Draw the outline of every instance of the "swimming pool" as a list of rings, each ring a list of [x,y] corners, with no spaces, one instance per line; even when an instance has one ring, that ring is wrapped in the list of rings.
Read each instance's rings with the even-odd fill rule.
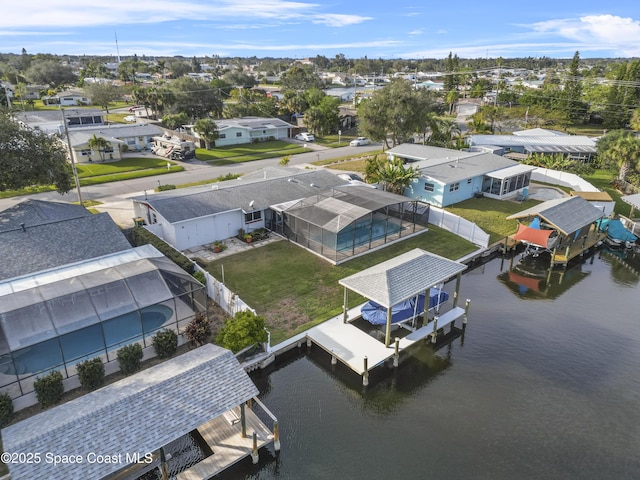
[[[148,337],[168,322],[173,317],[173,309],[165,305],[154,305],[149,307],[86,327],[4,355],[0,359],[0,373],[7,375],[31,375],[55,369],[59,369],[65,366],[69,367],[86,360],[106,353],[106,350],[115,350],[125,345],[141,340],[143,336]]]

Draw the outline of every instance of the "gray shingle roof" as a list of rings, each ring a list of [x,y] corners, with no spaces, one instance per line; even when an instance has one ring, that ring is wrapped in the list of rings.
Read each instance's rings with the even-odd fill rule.
[[[540,151],[555,147],[559,151],[571,151],[578,149],[577,151],[582,151],[595,152],[596,146],[594,139],[585,136],[573,135],[548,135],[544,136],[532,135],[472,135],[469,137],[470,145],[494,145],[504,147],[526,147]]]
[[[168,221],[173,223],[241,208],[248,211],[252,209],[259,210],[267,208],[271,205],[304,198],[331,188],[349,183],[329,172],[323,170],[301,171],[296,169],[296,173],[283,177],[260,179],[252,181],[247,181],[239,179],[204,188],[200,187],[193,190],[183,189],[150,196],[146,199],[142,197],[137,197],[132,200],[149,205]],[[253,201],[253,207],[248,206]]]
[[[387,308],[409,299],[431,287],[450,279],[468,267],[463,264],[420,249],[415,249],[340,280],[339,284],[374,301]]]
[[[70,129],[69,134],[71,143],[75,146],[84,144],[94,135],[105,138],[108,140],[111,138],[120,139],[141,136],[154,136],[161,135],[163,131],[157,126],[149,124],[135,124],[137,125],[107,126],[101,126],[96,128]]]
[[[506,168],[518,165],[518,162],[501,156],[490,153],[476,153],[472,154],[474,155],[449,160],[445,162],[422,168],[420,164],[416,165],[420,172],[420,176],[432,179],[445,184],[449,184],[472,178]]]
[[[154,451],[258,394],[258,390],[230,351],[210,344],[201,347],[6,428],[2,432],[4,451],[17,452],[47,452],[70,455],[81,455],[85,462],[81,464],[62,464],[55,466],[47,462],[11,464],[10,472],[13,479],[100,479],[127,465],[124,454],[137,452],[142,455]],[[91,452],[114,455],[123,454],[121,463],[87,463],[87,455]]]
[[[0,213],[0,280],[10,278],[88,259],[130,249],[131,245],[107,213],[92,214],[82,207],[74,205],[51,202],[28,201],[17,205]],[[19,224],[25,223],[24,231]]]
[[[574,196],[547,201],[528,209],[510,216],[506,219],[518,219],[539,216],[557,229],[565,235],[568,235],[595,221],[604,216],[603,212],[592,204],[579,196]]]

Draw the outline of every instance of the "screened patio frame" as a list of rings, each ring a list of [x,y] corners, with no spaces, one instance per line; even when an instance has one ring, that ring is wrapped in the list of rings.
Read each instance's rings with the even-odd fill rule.
[[[281,233],[294,242],[337,264],[352,257],[427,229],[429,213],[429,205],[407,197],[364,186],[350,186],[336,188],[305,199],[288,206],[280,211],[275,211],[274,227],[277,232]]]
[[[144,347],[151,346],[151,337],[161,329],[168,328],[180,333],[199,311],[206,310],[206,288],[165,257],[153,257],[113,265],[98,269],[79,269],[82,273],[76,276],[60,275],[51,272],[5,282],[0,289],[4,295],[0,295],[0,387],[14,398],[31,392],[36,377],[58,369],[66,379],[76,374],[76,365],[85,360],[99,356],[105,363],[115,360],[117,350],[126,344],[139,343]]]

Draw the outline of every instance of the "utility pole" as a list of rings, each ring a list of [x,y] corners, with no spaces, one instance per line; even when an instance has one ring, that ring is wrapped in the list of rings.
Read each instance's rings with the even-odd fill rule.
[[[72,170],[76,186],[78,197],[79,202],[82,207],[83,201],[81,193],[80,184],[74,156],[69,134],[68,128],[65,115],[63,108],[60,108],[62,115],[63,124],[68,148],[71,162]]]

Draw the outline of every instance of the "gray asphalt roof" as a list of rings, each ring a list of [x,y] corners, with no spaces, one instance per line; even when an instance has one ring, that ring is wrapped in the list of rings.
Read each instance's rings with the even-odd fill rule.
[[[102,478],[126,466],[125,455],[137,452],[143,455],[154,451],[258,394],[258,390],[230,350],[209,344],[184,354],[13,425],[2,430],[3,449],[12,452],[49,452],[62,455],[81,455],[85,462],[78,464],[70,463],[55,465],[42,461],[38,463],[14,463],[9,468],[13,479],[95,479]],[[88,454],[92,452],[109,455],[123,454],[120,463],[88,462]]]
[[[339,284],[387,308],[409,299],[431,287],[450,279],[466,269],[466,265],[420,249],[415,249],[340,280]]]
[[[246,181],[241,178],[236,180],[215,184],[204,189],[200,187],[191,191],[185,189],[148,196],[148,198],[137,197],[132,200],[148,204],[168,221],[173,223],[241,208],[246,211],[266,209],[271,205],[305,198],[337,186],[349,183],[326,170],[316,170],[308,171],[296,169],[296,173],[286,176],[280,176],[275,178],[259,179]],[[253,201],[253,207],[248,206]]]
[[[571,135],[561,136],[563,135],[549,135],[545,136],[541,135],[471,135],[469,138],[472,145],[496,145],[506,147],[515,147],[519,146],[540,148],[538,149],[554,147],[577,148],[581,147],[595,150],[596,144],[594,139],[585,136]]]
[[[426,167],[417,166],[422,177],[427,177],[438,181],[445,184],[449,184],[475,177],[506,168],[512,167],[518,165],[518,162],[501,156],[490,153],[476,153],[472,155]]]
[[[58,109],[53,110],[45,110],[26,112],[19,112],[13,113],[14,118],[29,124],[37,124],[43,122],[59,121],[62,122],[62,112]],[[66,117],[87,116],[102,116],[103,112],[99,109],[85,109],[65,108],[64,112]]]
[[[28,201],[17,205],[0,213],[0,257],[0,280],[27,274],[112,253],[130,249],[131,245],[107,213],[91,214],[80,206],[50,202]],[[21,228],[20,223],[25,223],[25,230]]]
[[[539,216],[564,234],[568,235],[597,220],[604,215],[602,211],[580,196],[574,196],[546,201],[540,204],[510,216],[506,219],[518,219],[530,217]]]
[[[278,118],[258,117],[240,117],[242,118],[225,119],[215,120],[219,130],[234,127],[240,127],[252,129],[272,128],[274,127],[281,128],[285,127],[290,129],[294,126]]]
[[[456,150],[418,144],[413,144],[407,143],[399,145],[387,150],[387,154],[392,154],[397,156],[415,161],[436,160],[447,161],[451,159],[461,158],[466,156],[477,155],[477,152],[467,152]]]

